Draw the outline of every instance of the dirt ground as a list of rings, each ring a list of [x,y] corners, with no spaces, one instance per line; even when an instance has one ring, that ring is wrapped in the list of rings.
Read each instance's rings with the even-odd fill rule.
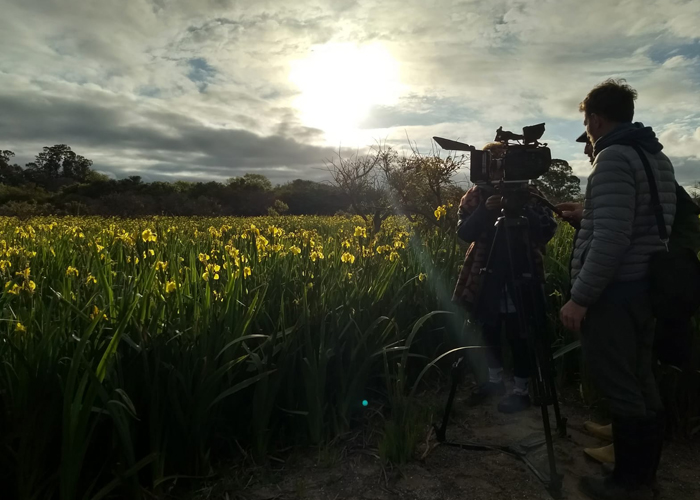
[[[413,461],[401,467],[383,467],[375,448],[356,444],[358,439],[326,451],[297,452],[261,471],[238,469],[230,471],[231,476],[204,492],[200,498],[232,500],[289,500],[294,499],[327,500],[343,499],[354,500],[464,500],[548,499],[552,497],[530,469],[517,458],[498,451],[466,451],[436,443],[434,436],[426,430],[426,438]],[[447,436],[448,440],[467,441],[507,446],[531,435],[543,436],[541,414],[538,407],[516,415],[501,415],[496,408],[496,401],[476,408],[467,408],[463,401],[468,394],[468,389],[458,392]],[[581,476],[599,473],[600,466],[584,456],[583,447],[607,444],[586,434],[582,424],[593,415],[572,398],[571,402],[562,401],[562,414],[568,418],[567,438],[554,438],[558,470],[564,476],[561,498],[576,500],[586,498],[578,492],[577,483]],[[697,443],[668,443],[658,475],[662,498],[678,500],[700,499],[700,454]],[[534,463],[546,464],[546,448],[542,446],[527,455]]]

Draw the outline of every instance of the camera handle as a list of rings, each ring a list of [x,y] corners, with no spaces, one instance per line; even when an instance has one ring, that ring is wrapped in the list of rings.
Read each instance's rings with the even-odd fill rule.
[[[549,209],[560,218],[577,230],[580,229],[580,222],[573,222],[565,217],[563,212],[552,203],[548,199],[541,195],[534,193],[530,193],[532,197],[536,199]]]

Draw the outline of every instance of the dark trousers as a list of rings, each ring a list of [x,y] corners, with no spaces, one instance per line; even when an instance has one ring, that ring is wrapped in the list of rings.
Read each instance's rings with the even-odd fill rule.
[[[487,363],[489,368],[497,369],[503,367],[503,361],[501,341],[502,337],[501,335],[502,327],[505,326],[506,336],[508,339],[512,353],[514,368],[513,374],[517,377],[524,378],[530,378],[530,373],[528,344],[526,339],[520,331],[517,314],[505,314],[501,316],[501,321],[494,324],[482,324],[484,341],[488,347],[486,350]]]
[[[645,418],[662,409],[661,402],[652,369],[653,350],[655,326],[651,308],[651,299],[646,291],[633,296],[613,299],[604,295],[588,309],[582,328],[581,339],[584,361],[598,390],[608,399],[611,415],[618,417]]]
[[[677,318],[657,318],[654,344],[654,348],[658,358],[661,363],[674,365],[679,368],[683,368],[692,361],[692,318],[688,315]]]

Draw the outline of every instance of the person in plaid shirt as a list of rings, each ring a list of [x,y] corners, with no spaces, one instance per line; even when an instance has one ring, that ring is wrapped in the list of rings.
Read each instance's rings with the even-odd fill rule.
[[[470,396],[467,404],[476,405],[495,395],[504,396],[506,392],[503,376],[503,366],[501,348],[501,328],[505,327],[513,355],[515,388],[499,402],[498,410],[505,413],[513,413],[527,409],[531,405],[528,389],[530,370],[526,332],[521,332],[515,307],[506,286],[506,273],[508,266],[505,241],[496,242],[492,259],[495,272],[491,274],[488,287],[483,286],[480,270],[486,266],[496,233],[495,222],[501,213],[502,197],[497,194],[489,194],[484,187],[474,186],[462,197],[459,208],[458,237],[469,245],[453,295],[453,301],[463,307],[482,328],[484,339],[488,346],[486,356],[489,369],[489,381],[479,385]],[[557,226],[551,211],[537,202],[533,196],[524,208],[523,213],[528,219],[534,264],[539,280],[544,283],[544,269],[543,258],[547,242],[554,236]],[[495,156],[506,153],[501,143],[491,143],[483,148],[490,149]],[[540,194],[535,188],[529,187],[534,196]]]

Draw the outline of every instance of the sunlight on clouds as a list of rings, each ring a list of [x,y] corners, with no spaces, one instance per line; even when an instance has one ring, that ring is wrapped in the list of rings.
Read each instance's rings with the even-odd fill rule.
[[[121,176],[139,173],[157,179],[172,178],[172,172],[187,171],[208,179],[254,171],[268,173],[274,182],[326,175],[319,167],[338,147],[362,150],[379,142],[407,149],[409,139],[427,153],[436,134],[481,146],[491,140],[498,125],[514,131],[527,124],[547,122],[547,138],[556,157],[568,160],[585,181],[591,167],[575,139],[582,129],[578,104],[593,86],[609,77],[625,77],[639,93],[636,119],[654,127],[671,159],[687,179],[700,179],[699,56],[700,2],[687,0],[650,2],[630,21],[630,0],[466,2],[469,8],[456,8],[454,0],[428,2],[397,0],[288,1],[238,2],[215,0],[179,0],[174,2],[125,0],[100,9],[83,0],[17,0],[3,3],[5,17],[14,20],[0,29],[0,135],[3,149],[15,150],[17,163],[29,162],[43,146],[63,141],[95,161],[95,168]],[[207,62],[206,74],[192,73],[192,61]]]
[[[659,135],[659,139],[665,147],[667,154],[679,157],[692,158],[700,159],[700,126],[694,127],[688,125],[678,124],[671,124],[664,129]]]
[[[392,105],[397,103],[401,93],[400,71],[399,64],[381,43],[361,46],[348,43],[330,43],[313,47],[308,57],[301,60],[291,61],[289,79],[301,91],[294,103],[305,125],[323,130],[329,143],[358,141],[362,134],[358,129],[359,124],[367,115],[373,105]]]

